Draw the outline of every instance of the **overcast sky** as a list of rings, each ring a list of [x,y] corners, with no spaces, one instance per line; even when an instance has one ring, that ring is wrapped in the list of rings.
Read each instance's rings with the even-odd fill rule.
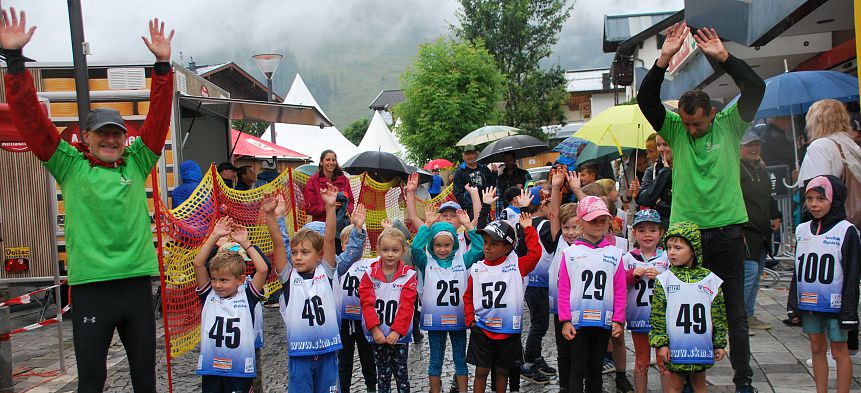
[[[235,59],[211,59],[215,57],[227,57],[238,47],[264,52],[287,46],[310,56],[316,51],[325,50],[327,43],[344,39],[366,38],[381,45],[406,37],[419,42],[447,33],[448,24],[456,22],[457,0],[319,0],[314,2],[291,0],[214,0],[200,1],[132,0],[82,0],[85,36],[91,47],[90,62],[133,61],[148,61],[151,57],[139,37],[146,32],[146,20],[158,16],[166,21],[166,26],[177,30],[174,42],[174,61],[182,51],[187,62],[189,55],[215,62]],[[561,34],[553,60],[570,69],[608,65],[606,57],[600,53],[604,15],[682,9],[684,0],[578,0]],[[3,7],[23,7],[28,13],[28,23],[39,26],[35,36],[25,51],[27,55],[39,61],[71,61],[67,2],[62,0],[42,0],[36,1],[10,0],[3,2]]]

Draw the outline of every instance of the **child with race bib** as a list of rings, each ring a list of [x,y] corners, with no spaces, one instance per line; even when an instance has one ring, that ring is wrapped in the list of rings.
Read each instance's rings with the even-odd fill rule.
[[[847,346],[848,330],[858,329],[859,269],[859,232],[847,219],[844,206],[847,193],[846,188],[838,178],[830,175],[815,177],[808,182],[805,192],[805,205],[813,220],[799,224],[796,230],[796,267],[790,287],[788,310],[802,318],[802,330],[809,335],[816,391],[820,393],[828,391],[828,367],[826,355],[830,343],[831,355],[836,362],[837,380],[837,393],[849,392],[852,381],[852,365]]]
[[[359,292],[366,338],[374,344],[374,353],[377,371],[377,393],[387,393],[391,391],[390,384],[394,374],[398,392],[408,393],[410,389],[408,370],[408,345],[412,340],[412,325],[414,305],[417,295],[417,284],[416,271],[403,263],[401,259],[405,251],[406,243],[404,236],[398,229],[386,228],[378,236],[377,247],[379,258],[370,265],[360,281]]]
[[[568,392],[601,392],[603,388],[602,372],[603,358],[611,336],[621,336],[625,320],[625,271],[622,262],[623,251],[609,244],[605,237],[612,219],[606,205],[600,197],[586,196],[578,202],[577,212],[582,234],[571,246],[562,252],[558,282],[558,316],[562,325],[562,335],[569,341],[572,365]]]
[[[727,325],[723,294],[720,288],[722,281],[718,276],[702,266],[701,234],[697,225],[689,222],[678,222],[670,225],[664,239],[666,254],[670,264],[669,269],[658,275],[656,279],[651,305],[649,341],[651,346],[656,348],[658,369],[667,375],[667,383],[663,385],[666,392],[682,392],[687,378],[696,393],[706,392],[705,371],[725,356]]]
[[[196,292],[202,304],[201,315],[201,339],[197,373],[202,376],[202,391],[206,393],[237,392],[250,392],[256,375],[254,318],[253,310],[262,297],[268,269],[261,255],[248,239],[247,229],[226,217],[217,220],[212,232],[193,260],[193,264],[197,286]],[[232,241],[221,246],[207,268],[208,257],[220,238],[229,235]],[[246,282],[247,260],[252,260],[255,270],[254,276],[250,282]]]
[[[335,295],[336,275],[336,204],[338,189],[330,183],[319,192],[325,205],[326,221],[324,236],[312,228],[303,228],[290,239],[290,256],[288,261],[287,251],[274,253],[276,272],[283,287],[283,299],[280,303],[280,313],[284,322],[288,349],[288,390],[319,393],[338,390],[338,352],[342,347],[339,329],[340,298]],[[266,216],[266,222],[271,231],[278,227],[274,212]]]
[[[627,320],[626,327],[630,330],[635,352],[635,367],[634,371],[635,391],[639,393],[644,393],[648,391],[648,373],[652,351],[649,342],[651,299],[656,277],[670,266],[665,252],[658,246],[663,234],[663,229],[659,213],[653,209],[639,210],[634,217],[632,229],[636,247],[623,256],[623,263],[626,270],[627,291],[627,304],[626,308]],[[662,374],[663,385],[668,386],[667,377]]]
[[[466,325],[471,329],[466,361],[476,367],[473,390],[484,393],[491,368],[496,369],[496,379],[492,382],[497,393],[506,391],[509,370],[520,362],[522,357],[521,334],[526,277],[536,266],[541,256],[541,248],[536,230],[532,226],[530,214],[522,213],[520,219],[528,252],[519,258],[513,248],[517,242],[515,229],[505,221],[494,221],[478,231],[484,239],[483,251],[485,259],[473,265],[470,270],[466,290],[463,296]]]
[[[476,232],[466,212],[460,209],[456,212],[461,224],[466,228],[470,243],[469,250],[460,249],[455,227],[447,222],[438,221],[439,214],[432,206],[428,206],[425,215],[425,224],[420,227],[411,245],[414,265],[426,284],[422,296],[421,327],[428,331],[428,340],[430,347],[430,357],[428,371],[431,393],[439,393],[442,388],[441,374],[446,346],[446,334],[450,338],[452,346],[452,356],[455,366],[455,373],[459,392],[467,392],[468,372],[466,364],[466,329],[462,296],[466,289],[468,269],[482,257],[484,241]]]

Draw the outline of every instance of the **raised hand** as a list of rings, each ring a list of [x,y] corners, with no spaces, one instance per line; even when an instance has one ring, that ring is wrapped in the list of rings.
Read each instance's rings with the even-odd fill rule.
[[[471,230],[473,226],[471,221],[466,211],[461,209],[457,211],[457,216],[460,223],[462,225],[468,229],[466,230]]]
[[[231,218],[226,216],[220,218],[216,223],[210,236],[217,239],[226,236],[230,234],[233,223]]]
[[[386,229],[393,228],[393,223],[391,219],[387,217],[387,218],[382,219],[380,223],[383,229]]]
[[[425,205],[425,224],[429,227],[431,226],[439,220],[439,214],[436,208],[430,204]]]
[[[641,185],[639,179],[635,176],[631,182],[630,183],[628,190],[630,194],[631,198],[636,198],[640,190]]]
[[[365,222],[366,218],[366,209],[363,204],[359,203],[354,208],[352,215],[350,216],[350,220],[355,230],[361,232]]]
[[[331,183],[327,182],[325,187],[321,188],[320,192],[321,198],[326,206],[336,206],[337,196],[338,192],[338,188]]]
[[[569,187],[572,191],[579,190],[581,187],[581,181],[579,175],[576,171],[569,171],[568,174],[567,178]]]
[[[276,197],[269,195],[271,196],[265,196],[260,205],[260,211],[265,215],[274,215],[276,209],[278,205],[278,201]]]
[[[174,35],[174,30],[171,30],[169,36],[165,37],[164,22],[159,22],[158,18],[149,21],[149,29],[150,37],[149,41],[145,36],[141,37],[148,48],[155,56],[157,62],[166,62],[170,60],[171,52],[171,41]]]
[[[276,198],[277,204],[274,212],[277,218],[278,217],[282,217],[286,215],[286,213],[287,207],[283,196],[279,194]]]
[[[496,187],[490,186],[483,191],[482,196],[482,203],[493,206],[495,202],[498,198],[496,191]]]
[[[26,13],[22,10],[19,16],[13,6],[8,13],[4,8],[0,16],[0,45],[6,49],[21,49],[30,41],[36,29],[36,25],[27,29],[26,24]]]
[[[520,214],[519,223],[522,228],[531,227],[532,225],[532,217],[530,213],[524,212]]]
[[[419,173],[417,172],[409,175],[408,180],[406,184],[405,192],[409,194],[412,193],[413,195],[416,191],[418,186],[419,180]]]
[[[551,181],[551,185],[553,189],[561,189],[562,185],[566,183],[567,179],[566,172],[563,170],[554,171]]]
[[[230,236],[233,240],[242,245],[249,241],[248,236],[248,232],[246,227],[238,223],[234,223],[231,227]]]
[[[472,196],[476,196],[480,193],[479,192],[478,188],[468,183],[464,186],[465,191],[466,191]]]
[[[726,61],[729,55],[724,46],[723,43],[713,28],[705,28],[698,30],[694,37],[698,46],[703,53],[707,56],[722,63]]]
[[[515,198],[513,202],[516,206],[520,208],[524,208],[530,206],[530,205],[532,201],[527,190],[523,189],[522,188],[520,195]]]
[[[681,49],[685,39],[690,32],[689,27],[685,24],[679,24],[677,23],[670,27],[661,50],[659,59],[657,61],[657,65],[662,68],[668,67],[670,59]]]

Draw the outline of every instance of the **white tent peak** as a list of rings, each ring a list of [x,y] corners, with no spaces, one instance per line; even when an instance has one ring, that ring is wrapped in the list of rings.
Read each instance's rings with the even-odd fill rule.
[[[394,154],[405,153],[405,149],[399,142],[396,136],[392,133],[379,111],[374,111],[374,115],[364,136],[358,147],[360,151],[384,151]]]
[[[295,105],[312,106],[316,108],[324,117],[328,118],[313,96],[299,73],[297,73],[291,86],[284,100],[284,104]]]
[[[334,150],[341,164],[359,152],[356,146],[352,143],[334,126],[321,128],[317,126],[279,123],[275,123],[277,144],[295,151],[299,151],[311,156],[312,160],[316,161],[322,151],[329,149]],[[284,104],[311,106],[315,107],[322,115],[326,116],[298,73],[297,74],[292,85],[285,98]],[[268,128],[260,139],[270,140]]]

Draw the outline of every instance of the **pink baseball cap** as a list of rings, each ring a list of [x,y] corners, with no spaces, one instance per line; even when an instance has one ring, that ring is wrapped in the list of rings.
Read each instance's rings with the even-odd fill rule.
[[[822,176],[817,176],[809,181],[808,185],[806,186],[805,193],[810,190],[814,190],[818,191],[823,194],[828,201],[833,201],[833,188],[831,183],[826,177]]]
[[[577,211],[577,217],[586,221],[592,221],[598,217],[606,215],[612,217],[605,203],[601,198],[594,196],[587,196],[578,202]]]

